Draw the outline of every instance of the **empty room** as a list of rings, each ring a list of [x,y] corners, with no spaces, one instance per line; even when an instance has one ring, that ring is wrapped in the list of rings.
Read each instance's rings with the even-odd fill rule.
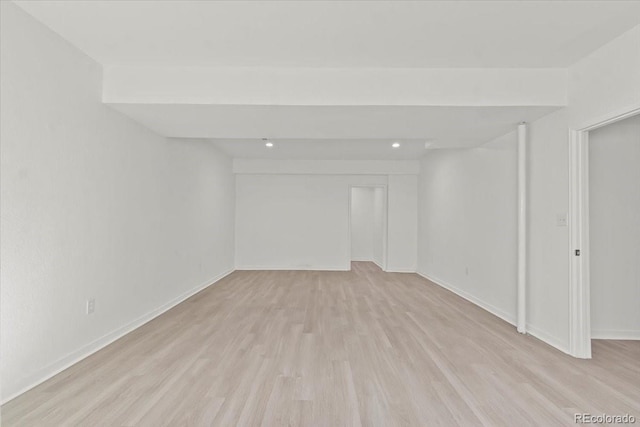
[[[0,0],[0,425],[5,426],[540,426],[640,424],[640,1],[338,1]]]

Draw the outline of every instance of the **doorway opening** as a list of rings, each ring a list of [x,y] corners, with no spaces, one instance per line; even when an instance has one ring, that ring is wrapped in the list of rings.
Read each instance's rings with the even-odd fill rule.
[[[640,114],[591,131],[588,137],[589,228],[590,250],[589,264],[590,274],[590,326],[592,339],[640,340],[640,166]]]
[[[637,266],[640,255],[640,242],[636,236],[638,229],[637,220],[638,214],[637,197],[637,160],[633,163],[633,158],[640,149],[640,135],[636,133],[640,105],[596,119],[576,129],[570,129],[570,218],[569,224],[570,240],[570,354],[579,358],[591,358],[591,338],[636,339],[635,314],[627,315],[630,301],[626,301],[629,293],[634,294],[635,311],[638,311],[638,296],[640,292],[629,288],[638,285],[639,276]]]
[[[349,190],[349,234],[350,248],[349,252],[350,262],[357,261],[373,262],[386,272],[387,256],[387,189],[383,186],[351,186]]]

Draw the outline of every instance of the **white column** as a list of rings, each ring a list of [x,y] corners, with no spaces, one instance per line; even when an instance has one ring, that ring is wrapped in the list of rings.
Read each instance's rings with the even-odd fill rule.
[[[523,122],[518,125],[518,234],[517,243],[518,247],[517,251],[518,255],[517,276],[517,331],[520,333],[526,333],[526,287],[527,231],[527,124]]]

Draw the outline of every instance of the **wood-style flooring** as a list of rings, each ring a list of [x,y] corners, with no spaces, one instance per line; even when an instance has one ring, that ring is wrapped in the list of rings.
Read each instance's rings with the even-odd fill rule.
[[[574,425],[574,413],[633,414],[640,424],[640,341],[593,341],[593,360],[576,360],[530,336],[518,335],[514,327],[446,290],[414,274],[384,273],[371,263],[354,263],[352,272],[282,271],[237,271],[159,317],[2,407],[3,426],[258,426],[435,426],[439,425],[536,426]]]

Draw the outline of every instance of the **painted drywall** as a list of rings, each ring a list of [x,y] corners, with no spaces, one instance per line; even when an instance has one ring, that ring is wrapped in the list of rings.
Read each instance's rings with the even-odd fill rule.
[[[621,112],[640,107],[640,25],[636,27],[598,49],[569,68],[569,106],[531,123],[529,135],[530,174],[529,179],[529,240],[527,312],[528,330],[542,339],[564,351],[569,351],[569,268],[570,252],[568,228],[557,226],[558,215],[566,213],[569,208],[569,173],[568,129],[593,124],[607,114]]]
[[[374,189],[373,196],[373,261],[382,269],[386,269],[386,254],[385,248],[386,246],[388,251],[387,241],[388,219],[387,215],[388,209],[387,200],[387,189],[378,187]]]
[[[374,196],[375,223],[373,260],[383,267],[387,257],[394,260],[393,271],[415,271],[417,215],[417,175],[420,163],[416,161],[283,160],[279,159],[236,159],[233,164],[236,177],[236,265],[238,269],[303,269],[348,270],[351,257],[349,246],[349,186],[382,186]],[[388,240],[394,246],[383,249]],[[394,205],[387,207],[387,200]]]
[[[385,105],[483,106],[566,105],[566,70],[562,68],[434,68],[371,68],[231,67],[196,67],[111,65],[105,68],[104,101],[110,103],[166,103],[248,105],[324,105],[328,106]]]
[[[19,5],[98,60],[112,64],[183,64],[223,66],[227,65],[282,68],[292,66],[347,69],[373,67],[392,68],[432,68],[459,67],[463,69],[483,68],[564,67],[637,23],[640,12],[640,5],[633,1],[565,2],[471,2],[461,5],[457,2],[261,2],[115,2],[80,4],[73,2],[50,3],[26,1]]]
[[[354,187],[351,191],[351,261],[373,261],[374,229],[374,188],[370,187]]]
[[[419,226],[418,271],[423,275],[482,306],[497,315],[513,323],[516,312],[516,233],[517,229],[516,196],[516,133],[511,133],[475,149],[455,150],[435,150],[422,160],[419,182]]]
[[[244,174],[284,174],[355,175],[418,175],[420,168],[420,163],[416,160],[305,160],[279,159],[251,159],[237,158],[233,160],[233,173]]]
[[[558,226],[558,215],[567,215],[569,202],[568,144],[567,140],[568,128],[568,110],[564,109],[531,124],[528,133],[529,141],[528,232],[527,285],[527,328],[532,333],[564,351],[568,351],[569,327],[569,294],[568,290],[569,270],[569,241],[568,226]]]
[[[236,268],[241,269],[292,269],[349,270],[349,186],[368,185],[387,185],[387,177],[370,175],[252,175],[238,174],[236,178]]]
[[[637,26],[593,52],[571,66],[568,70],[568,84],[570,124],[573,128],[582,128],[586,123],[591,125],[593,119],[616,112],[640,107],[640,25]]]
[[[416,272],[417,262],[418,220],[417,216],[418,208],[418,175],[390,175],[388,179],[388,249],[387,270],[397,272]]]
[[[10,2],[1,2],[1,211],[1,376],[3,401],[50,376],[233,269],[234,221],[234,179],[231,160],[206,142],[163,139],[101,104],[101,67]],[[95,314],[85,315],[86,299],[95,297]]]
[[[570,251],[568,227],[560,221],[569,210],[569,172],[568,129],[595,123],[605,115],[640,108],[640,26],[636,26],[568,68],[569,106],[530,123],[528,135],[528,194],[527,331],[562,351],[569,352],[569,273]],[[510,153],[512,161],[503,160],[502,170],[497,162],[492,168],[488,157],[484,170],[467,170],[460,159],[478,154],[469,149],[457,152],[435,152],[422,161],[419,191],[419,230],[418,271],[504,318],[512,322],[515,306],[515,287],[507,286],[508,276],[515,282],[515,258],[515,214],[496,222],[491,218],[478,222],[475,204],[470,210],[471,201],[475,196],[482,207],[485,199],[496,196],[494,189],[505,189],[506,181],[515,186],[515,153]],[[500,200],[487,201],[487,205],[504,206],[499,212],[515,212],[515,190],[508,190],[513,196],[509,205],[505,192]],[[478,181],[463,184],[482,191],[472,194],[463,188],[450,188],[448,181],[464,180],[475,173]],[[487,271],[477,272],[470,264],[468,278],[464,269],[475,259],[481,260]],[[497,235],[505,235],[501,251],[497,251],[494,243],[487,245]],[[493,179],[502,172],[504,181],[483,186],[484,180]],[[474,165],[479,168],[483,163],[474,161]],[[470,208],[465,216],[460,210]],[[513,251],[510,256],[506,250],[508,246]],[[487,211],[480,209],[480,217]],[[485,228],[479,232],[476,227]]]
[[[589,199],[591,330],[593,338],[622,339],[640,339],[640,167],[640,115],[592,131],[589,135]]]

